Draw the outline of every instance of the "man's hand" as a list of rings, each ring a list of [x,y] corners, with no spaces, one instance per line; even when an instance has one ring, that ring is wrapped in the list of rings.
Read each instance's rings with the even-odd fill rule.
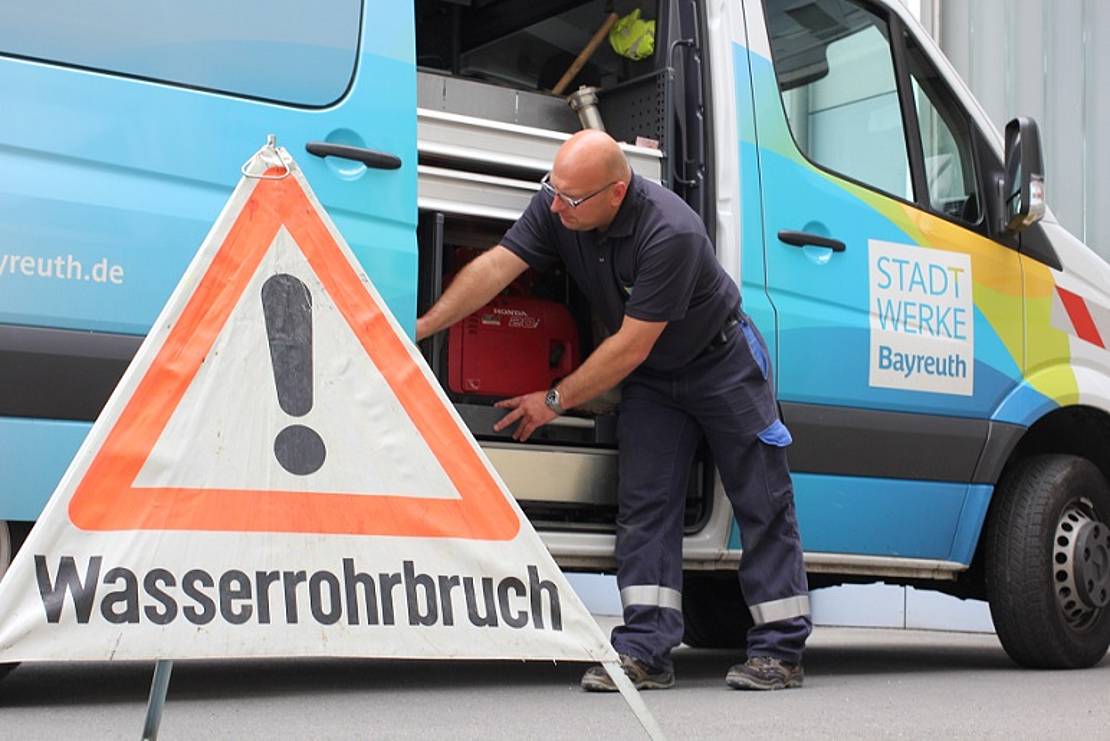
[[[500,431],[506,428],[518,420],[521,422],[513,434],[513,439],[522,442],[526,441],[535,430],[554,419],[557,415],[545,403],[546,391],[538,391],[528,394],[501,401],[494,405],[499,408],[505,408],[513,410],[494,425],[494,431]]]

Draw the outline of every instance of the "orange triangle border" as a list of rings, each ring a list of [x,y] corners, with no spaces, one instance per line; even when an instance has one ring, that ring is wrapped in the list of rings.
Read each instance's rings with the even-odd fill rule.
[[[305,533],[510,540],[520,531],[520,518],[493,474],[410,351],[330,233],[321,214],[293,177],[258,181],[184,308],[75,488],[68,509],[72,523],[83,530],[183,530]],[[459,493],[460,499],[435,499],[389,494],[324,493],[213,488],[136,488],[133,483],[282,225],[288,230],[326,290]]]

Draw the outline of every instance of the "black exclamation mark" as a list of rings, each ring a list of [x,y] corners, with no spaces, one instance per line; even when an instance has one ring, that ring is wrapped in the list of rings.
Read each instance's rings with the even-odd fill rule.
[[[311,292],[303,282],[290,274],[278,274],[269,278],[262,287],[261,295],[277,396],[281,409],[291,416],[300,417],[308,413],[313,405],[312,322]],[[281,430],[274,442],[275,456],[284,469],[295,475],[306,475],[318,471],[325,459],[326,451],[321,436],[305,425],[290,425]]]

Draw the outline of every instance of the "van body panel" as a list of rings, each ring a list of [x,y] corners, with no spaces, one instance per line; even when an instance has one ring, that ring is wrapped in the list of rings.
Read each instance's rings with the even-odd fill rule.
[[[886,556],[912,559],[939,560],[968,566],[973,558],[986,517],[994,485],[978,484],[965,487],[958,484],[936,483],[924,489],[913,482],[867,478],[827,476],[794,473],[796,503],[803,546],[807,554],[825,553],[836,556]],[[894,513],[860,519],[851,513],[878,511],[891,498],[906,506],[897,508]],[[727,547],[736,557],[742,549],[739,527],[733,522]],[[881,506],[868,510],[868,504]]]
[[[273,134],[292,153],[392,310],[411,332],[415,318],[416,248],[415,67],[411,47],[399,57],[396,39],[413,37],[412,11],[400,5],[376,9],[371,23],[364,24],[359,55],[349,90],[336,104],[322,109],[308,109],[33,61],[0,57],[0,87],[19,105],[0,120],[0,163],[8,184],[0,205],[0,322],[16,324],[144,334],[167,299],[239,177],[239,166]],[[329,161],[306,154],[303,146],[314,139],[365,146],[397,154],[404,164],[400,171],[372,170],[351,161]]]
[[[948,560],[967,492],[967,484],[821,475],[793,472],[796,507],[803,547],[808,552],[819,552]],[[743,548],[738,529],[734,527],[729,545],[731,549]]]
[[[837,425],[837,409],[930,415],[1008,423],[1005,445],[989,445],[984,425],[977,470],[1001,471],[1023,430],[1059,407],[1078,403],[1110,410],[1109,354],[1095,329],[1103,316],[1110,336],[1105,287],[1110,285],[1109,266],[1049,218],[1042,227],[1061,255],[1065,270],[1055,270],[975,230],[827,170],[803,154],[786,119],[761,2],[745,2],[748,25],[747,54],[751,71],[764,226],[760,239],[765,255],[767,288],[776,316],[778,393],[785,406],[800,403],[826,409],[825,418]],[[806,552],[941,560],[969,565],[974,555],[994,490],[993,482],[956,475],[951,481],[929,481],[923,476],[891,479],[811,473],[802,461],[793,471],[800,528]],[[973,363],[971,384],[953,393],[876,386],[870,377],[876,322],[884,319],[875,295],[875,242],[888,242],[919,254],[947,253],[965,256],[971,277]],[[944,58],[896,2],[887,10],[901,17],[978,127],[985,127],[985,140],[1000,150],[1000,136]],[[794,230],[842,240],[845,252],[783,244],[779,230]],[[875,468],[862,459],[844,461],[845,468]],[[742,547],[735,525],[729,540],[729,550]],[[1070,289],[1072,314],[1061,300]],[[877,446],[860,455],[886,454]]]
[[[973,484],[968,487],[953,540],[950,554],[946,560],[966,565],[970,565],[976,551],[994,491],[994,486],[986,484]]]
[[[1063,270],[1056,270],[1030,258],[1023,257],[1026,300],[1026,326],[1030,339],[1026,375],[1029,384],[1059,405],[1084,404],[1110,412],[1110,266],[1085,245],[1059,225],[1048,224],[1043,228],[1060,255]]]
[[[1074,403],[1078,392],[1066,390],[1076,388],[1076,373],[1070,364],[1059,364],[1052,367],[1044,368],[1029,376],[1006,397],[992,415],[991,420],[1029,427],[1037,420],[1064,404]],[[1048,390],[1055,394],[1055,398],[1044,393],[1041,389]]]
[[[0,122],[0,165],[6,176],[0,191],[0,324],[143,336],[149,329],[241,176],[239,167],[273,134],[295,157],[315,191],[398,320],[411,334],[415,322],[417,289],[416,198],[416,100],[413,10],[402,3],[374,6],[372,16],[359,25],[359,42],[346,89],[335,103],[315,109],[0,54],[0,86],[10,102]],[[0,417],[0,454],[6,462],[0,494],[0,519],[35,519],[91,426],[86,422]],[[310,140],[367,147],[397,155],[403,163],[399,170],[369,169],[357,161],[312,156],[304,150]],[[0,347],[11,373],[20,372],[24,349]]]
[[[91,423],[56,420],[0,417],[0,469],[3,473],[4,486],[0,486],[0,517],[10,520],[33,521],[39,516],[91,427]]]
[[[989,416],[1020,377],[1022,352],[1020,267],[1017,253],[1010,249],[907,204],[833,175],[808,161],[795,146],[778,99],[778,86],[769,60],[752,59],[756,89],[760,158],[764,189],[768,288],[778,316],[779,352],[779,397],[785,401],[978,417]],[[939,324],[941,332],[973,331],[974,367],[966,367],[972,377],[972,393],[943,393],[878,387],[869,382],[874,320],[897,323],[900,317],[876,311],[874,306],[874,242],[967,255],[970,259],[974,296],[970,321],[960,325],[950,318]],[[786,246],[776,236],[781,229],[827,235],[846,244],[845,252],[833,254],[827,248]],[[962,287],[950,284],[950,292]]]
[[[786,117],[760,2],[747,3],[749,48],[735,50],[749,59],[762,201],[763,233],[745,244],[761,244],[765,259],[767,292],[774,306],[778,394],[784,404],[826,405],[828,423],[837,427],[837,410],[942,415],[974,421],[981,436],[968,442],[976,452],[986,443],[987,421],[1022,382],[1024,359],[1022,264],[1017,251],[904,201],[842,177],[810,161],[796,143]],[[957,474],[951,481],[826,475],[809,472],[795,465],[794,478],[800,528],[806,551],[947,560],[969,564],[993,487],[986,483],[968,487],[971,475]],[[962,357],[970,380],[937,388],[915,388],[913,383],[887,385],[875,382],[876,329],[885,329],[881,292],[874,290],[883,273],[875,269],[886,252],[926,266],[935,252],[963,256],[935,262],[952,277],[969,271],[959,303],[967,309],[964,326],[935,324],[938,333],[960,331],[973,349]],[[795,247],[778,239],[784,229],[841,240],[846,249],[838,254],[824,247]],[[845,468],[874,468],[861,461],[844,460]],[[735,526],[728,547],[741,547]],[[907,465],[915,466],[915,451],[905,451]],[[916,454],[926,461],[931,452],[923,448]]]

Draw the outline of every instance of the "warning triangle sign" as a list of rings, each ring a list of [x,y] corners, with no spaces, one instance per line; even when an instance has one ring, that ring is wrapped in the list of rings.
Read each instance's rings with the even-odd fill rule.
[[[68,511],[74,524],[89,531],[126,529],[323,532],[503,540],[515,537],[520,523],[475,443],[452,413],[433,377],[419,371],[420,359],[332,229],[296,177],[258,180],[228,226],[191,295],[165,319],[169,330],[75,491]],[[291,424],[267,430],[280,417]]]
[[[246,164],[242,179],[0,584],[0,661],[290,656],[518,658],[614,661],[616,656],[319,203],[287,151],[267,145]]]

